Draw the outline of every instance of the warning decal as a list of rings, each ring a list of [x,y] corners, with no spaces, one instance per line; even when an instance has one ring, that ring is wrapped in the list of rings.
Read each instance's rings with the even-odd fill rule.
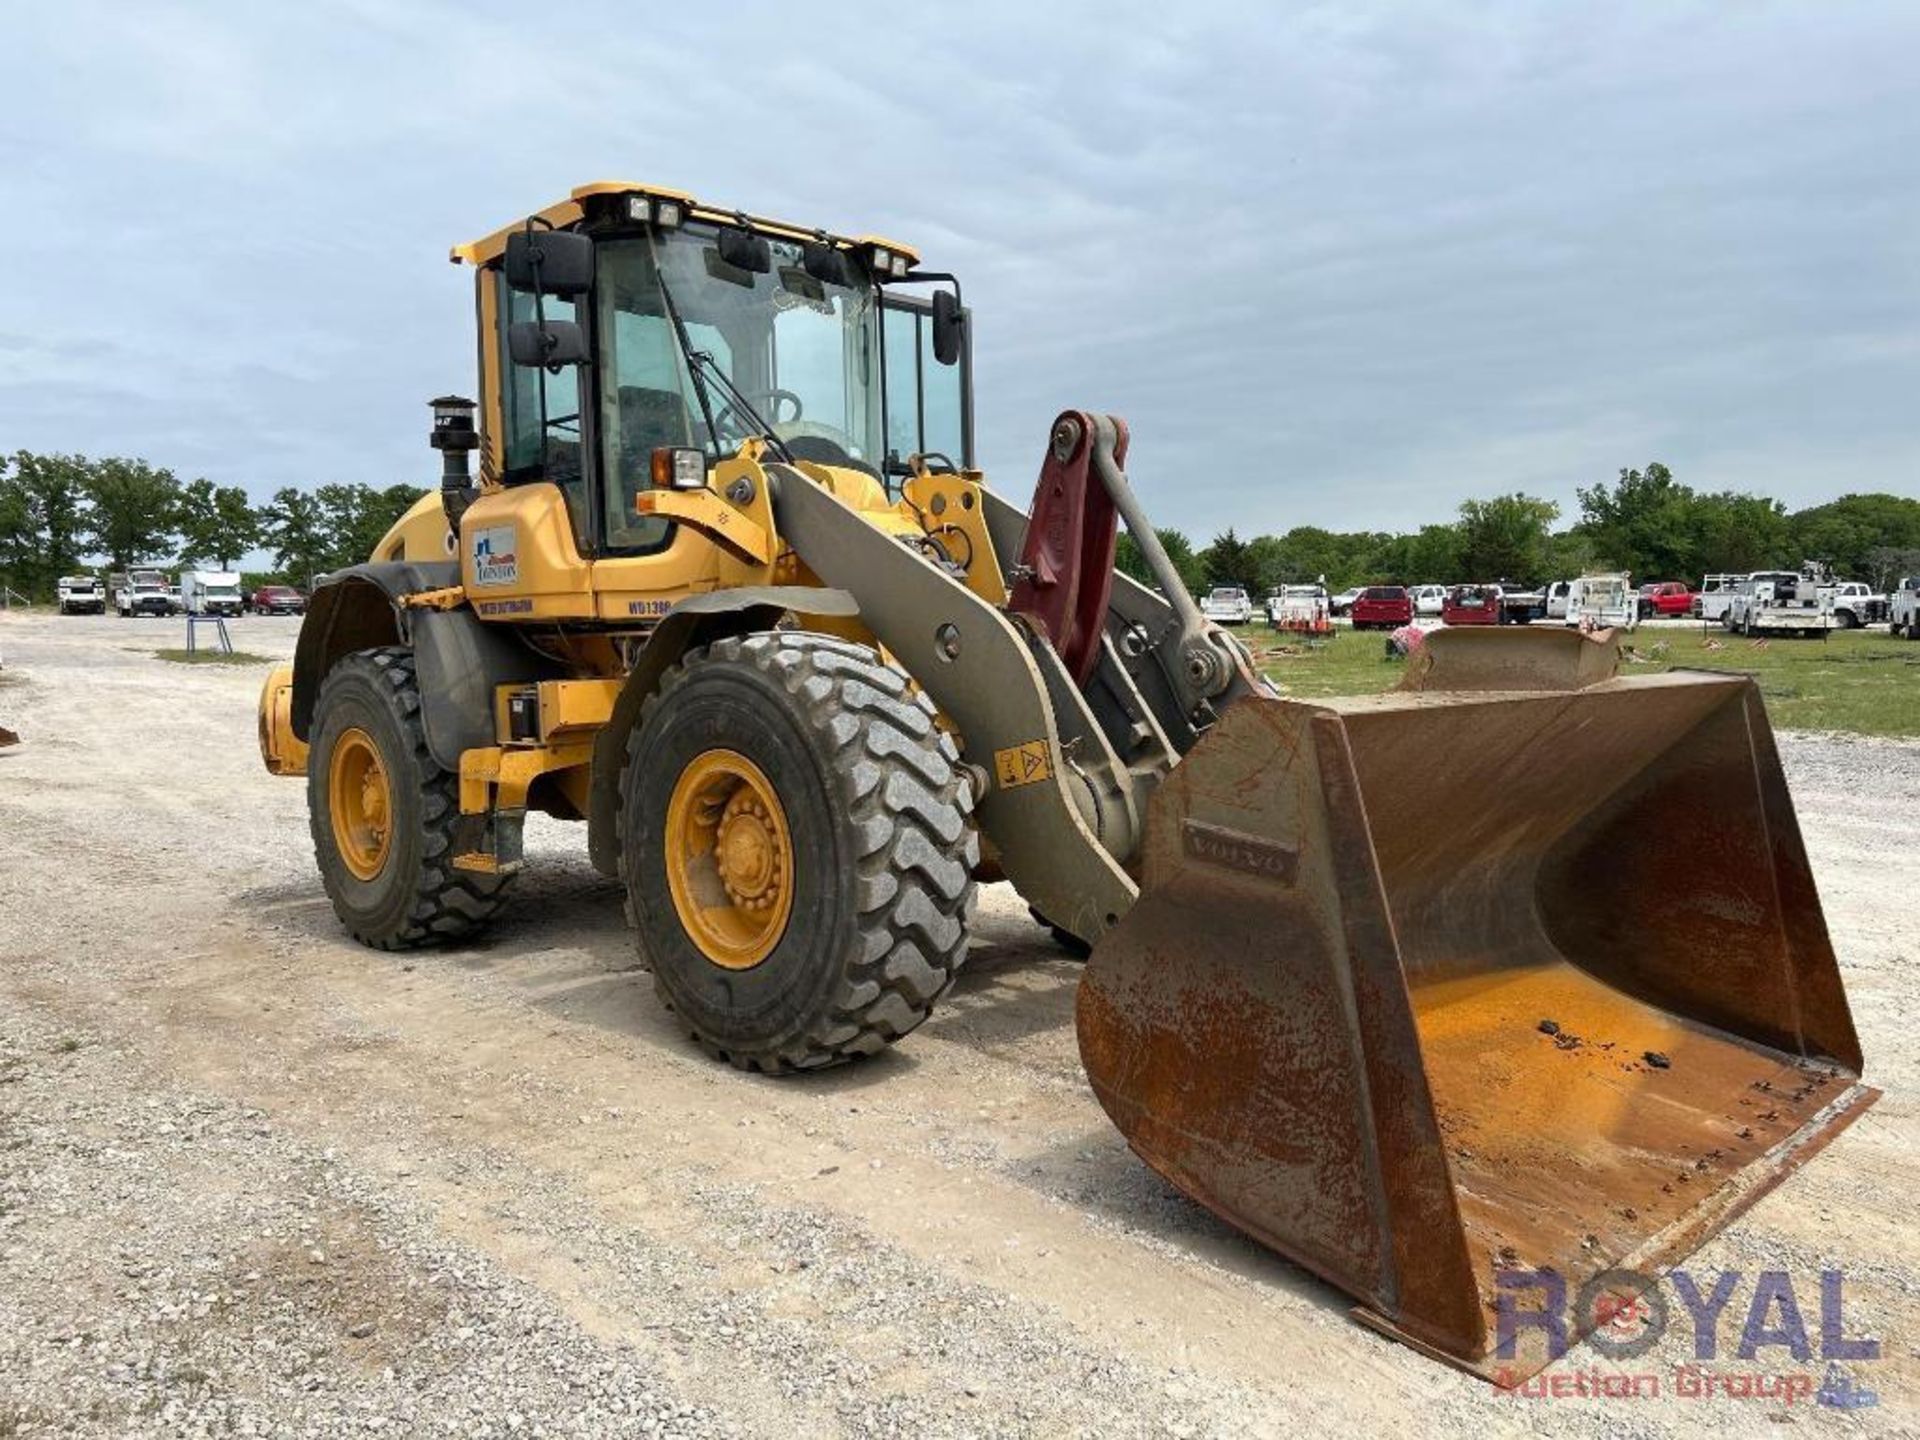
[[[995,751],[995,766],[1000,789],[1010,789],[1048,779],[1052,773],[1047,742],[1042,739]]]

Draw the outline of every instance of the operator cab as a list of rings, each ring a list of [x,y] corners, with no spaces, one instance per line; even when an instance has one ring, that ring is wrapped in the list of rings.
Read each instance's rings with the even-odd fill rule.
[[[689,461],[659,477],[656,452],[697,452],[707,469],[759,436],[777,459],[852,468],[887,484],[908,473],[911,455],[959,469],[973,465],[969,329],[953,277],[918,273],[911,249],[877,237],[850,238],[705,206],[685,195],[620,181],[577,188],[570,200],[453,253],[478,268],[485,471],[508,485],[547,480],[563,493],[582,555],[645,555],[666,548],[674,528],[666,517],[636,513],[636,497],[659,482],[702,484],[705,469]],[[930,282],[948,285],[927,295],[902,288]]]

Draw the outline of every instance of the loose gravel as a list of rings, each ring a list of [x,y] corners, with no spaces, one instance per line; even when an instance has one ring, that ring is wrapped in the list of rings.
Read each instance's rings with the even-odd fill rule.
[[[1101,1115],[1079,1072],[1071,1021],[1076,973],[1003,886],[984,891],[968,970],[929,1023],[884,1057],[826,1075],[767,1081],[712,1065],[681,1035],[638,968],[616,889],[590,870],[576,826],[529,825],[530,868],[496,928],[471,946],[392,957],[342,937],[313,874],[301,786],[260,772],[251,731],[260,667],[177,667],[151,653],[178,638],[164,622],[0,616],[0,723],[20,733],[0,767],[0,1435],[286,1436],[1230,1436],[1317,1433],[1700,1435],[1797,1425],[1855,1433],[1914,1433],[1920,1338],[1920,1141],[1913,1098],[1920,1090],[1919,745],[1790,734],[1782,747],[1874,1080],[1889,1092],[1867,1117],[1693,1259],[1702,1269],[1790,1269],[1812,1311],[1823,1265],[1846,1270],[1848,1330],[1881,1338],[1883,1358],[1854,1370],[1881,1402],[1853,1412],[1739,1399],[1531,1400],[1502,1394],[1351,1322],[1345,1298],[1215,1221],[1139,1165]],[[235,639],[260,654],[289,654],[296,622],[246,619]],[[1822,1376],[1822,1365],[1764,1351],[1757,1368]],[[1646,1363],[1671,1371],[1692,1353],[1673,1333]],[[1582,1350],[1563,1370],[1617,1372]]]

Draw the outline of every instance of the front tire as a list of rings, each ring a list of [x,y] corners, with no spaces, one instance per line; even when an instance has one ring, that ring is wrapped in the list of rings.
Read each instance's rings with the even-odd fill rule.
[[[826,1067],[878,1051],[922,1024],[964,960],[979,844],[970,819],[972,788],[952,740],[935,726],[933,708],[902,672],[865,647],[816,633],[770,632],[723,640],[690,654],[665,677],[630,738],[622,781],[621,864],[639,947],[661,997],[709,1053],[738,1067],[772,1073]]]
[[[342,925],[357,939],[373,948],[392,950],[465,939],[491,921],[510,878],[454,870],[454,829],[459,813],[457,775],[441,769],[427,748],[412,652],[388,646],[350,654],[328,671],[315,704],[308,769],[310,829],[325,890]]]

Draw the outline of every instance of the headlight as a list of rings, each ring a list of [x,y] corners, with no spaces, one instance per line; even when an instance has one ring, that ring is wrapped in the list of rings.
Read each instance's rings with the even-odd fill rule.
[[[676,229],[684,221],[684,207],[677,199],[661,198],[657,199],[643,195],[628,195],[627,200],[627,214],[629,219],[638,223],[655,225],[664,229]]]
[[[705,488],[707,475],[706,456],[700,449],[688,447],[662,447],[653,450],[651,455],[650,476],[653,486],[658,489],[693,490]]]

